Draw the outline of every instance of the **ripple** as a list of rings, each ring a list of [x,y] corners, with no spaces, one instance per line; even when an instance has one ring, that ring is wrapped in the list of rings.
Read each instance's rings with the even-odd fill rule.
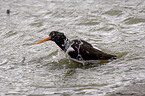
[[[43,22],[34,22],[29,25],[36,27],[34,26],[39,27],[43,26]]]
[[[79,25],[90,25],[90,26],[99,24],[101,22],[97,22],[93,21],[95,22],[89,21],[91,22],[86,22],[78,24]]]
[[[6,33],[6,37],[9,37],[17,34],[19,32],[15,31],[9,31]]]
[[[112,9],[108,11],[103,14],[107,14],[112,16],[117,15],[122,15],[123,14],[121,10],[116,10]]]
[[[3,59],[0,61],[0,65],[3,65],[8,63],[8,60],[7,59]]]
[[[141,23],[145,22],[145,19],[141,18],[138,18],[130,17],[128,18],[123,21],[125,24],[130,24],[128,25],[133,24]]]

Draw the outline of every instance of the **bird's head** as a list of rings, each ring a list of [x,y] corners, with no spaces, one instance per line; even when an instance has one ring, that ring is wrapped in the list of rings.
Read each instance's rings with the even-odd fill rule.
[[[37,43],[38,44],[42,43],[46,41],[50,41],[49,40],[53,41],[63,50],[65,50],[65,48],[67,44],[68,39],[65,37],[67,36],[63,35],[65,34],[57,31],[53,31],[48,35],[50,36],[46,38]]]
[[[46,38],[37,43],[38,44],[43,43],[43,42],[51,40],[55,42],[55,43],[59,43],[62,42],[62,44],[65,39],[66,41],[66,36],[64,35],[65,34],[57,31],[53,31],[48,35],[50,36]]]

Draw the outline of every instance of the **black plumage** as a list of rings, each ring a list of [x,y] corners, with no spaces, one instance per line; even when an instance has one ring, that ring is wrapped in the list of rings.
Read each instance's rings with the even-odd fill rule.
[[[83,40],[75,40],[69,41],[64,34],[64,33],[59,32],[55,31],[52,31],[49,35],[48,40],[47,38],[37,43],[37,44],[41,43],[45,41],[51,40],[55,42],[59,47],[69,55],[72,59],[82,61],[97,60],[103,60],[116,59],[116,56],[114,55],[108,54],[99,50],[94,48],[91,44]]]

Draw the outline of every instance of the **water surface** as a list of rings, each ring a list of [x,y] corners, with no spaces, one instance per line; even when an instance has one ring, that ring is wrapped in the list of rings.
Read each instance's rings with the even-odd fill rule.
[[[140,80],[145,78],[145,9],[145,0],[73,0],[18,0],[1,0],[0,3],[0,61],[0,95],[5,96],[3,95],[32,96],[67,96],[80,96],[84,95],[89,96],[89,95],[96,96],[102,96],[109,92],[111,92],[124,86],[135,80]],[[86,40],[94,46],[99,48],[108,53],[117,55],[119,58],[114,61],[100,65],[90,66],[83,66],[75,62],[70,61],[54,42],[46,42],[42,44],[36,45],[37,42],[47,37],[49,33],[54,30],[57,30],[61,32],[64,32],[69,39],[77,39],[75,38]],[[9,8],[10,13],[8,16],[6,12]]]

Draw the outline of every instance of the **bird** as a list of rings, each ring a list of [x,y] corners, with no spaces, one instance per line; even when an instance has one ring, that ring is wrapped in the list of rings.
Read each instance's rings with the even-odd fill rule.
[[[92,45],[86,41],[79,39],[69,40],[64,34],[64,33],[56,31],[51,31],[53,32],[50,32],[49,36],[46,38],[42,40],[35,44],[39,44],[50,40],[56,43],[70,58],[75,61],[87,61],[102,60],[112,60],[116,59],[117,56],[115,55],[108,54],[100,50],[93,47],[93,45]]]

